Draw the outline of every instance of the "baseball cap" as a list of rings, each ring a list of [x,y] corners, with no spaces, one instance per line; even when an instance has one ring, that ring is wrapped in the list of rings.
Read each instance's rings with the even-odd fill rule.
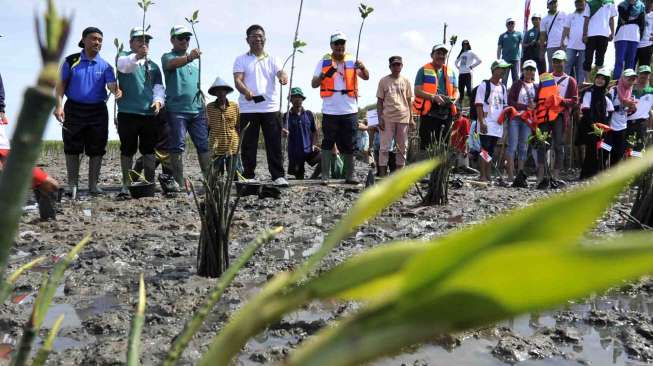
[[[638,69],[638,73],[651,73],[652,71],[651,67],[648,65],[640,65]]]
[[[444,44],[436,44],[432,49],[432,53],[433,53],[438,50],[442,49],[446,51],[447,52],[449,51],[448,47]]]
[[[396,63],[403,64],[402,57],[400,56],[391,56],[389,59],[389,65],[396,64]]]
[[[597,71],[597,75],[601,75],[608,78],[611,78],[611,73],[610,69],[606,68],[602,68]]]
[[[103,32],[98,28],[94,27],[88,27],[86,28],[85,28],[82,34],[82,38],[79,42],[78,45],[80,48],[84,48],[83,39],[89,34],[94,33],[98,33],[103,36]]]
[[[508,68],[512,65],[502,59],[497,59],[499,60],[495,60],[491,65],[491,71],[493,71],[497,68]]]
[[[567,56],[565,51],[563,50],[559,50],[553,53],[552,59],[557,60],[567,61]]]
[[[146,31],[144,32],[142,27],[135,27],[131,29],[130,34],[130,39],[132,39],[136,37],[141,37],[145,36],[146,38],[150,39],[154,38]]]
[[[557,0],[547,0],[547,5],[553,3],[557,2]]]
[[[330,43],[333,43],[340,40],[347,42],[347,38],[346,36],[343,32],[339,31],[335,31],[337,32],[333,34],[330,37]]]
[[[522,66],[522,69],[524,69],[528,67],[535,68],[533,69],[537,70],[537,65],[535,61],[533,60],[526,60]]]
[[[175,25],[171,28],[170,33],[171,37],[183,35],[187,35],[191,36],[193,34],[186,26],[182,25]]]
[[[538,19],[542,19],[542,16],[538,13],[534,13],[531,17],[531,19],[537,18]]]
[[[508,17],[510,18],[507,18],[505,23],[506,25],[510,23],[515,23],[515,21],[512,17]]]
[[[637,74],[634,70],[629,68],[629,69],[624,70],[622,75],[625,77],[630,77],[637,76]]]

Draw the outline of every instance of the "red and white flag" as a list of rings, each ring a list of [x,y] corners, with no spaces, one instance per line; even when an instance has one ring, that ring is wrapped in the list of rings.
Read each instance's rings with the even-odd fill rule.
[[[612,150],[612,146],[603,141],[600,141],[600,143],[599,147],[604,150],[608,152],[610,152]]]
[[[481,158],[487,162],[489,162],[488,163],[492,161],[492,157],[489,154],[485,149],[482,149],[480,153]]]
[[[528,26],[529,22],[530,14],[531,1],[529,0],[525,0],[524,20],[524,37],[528,30]]]

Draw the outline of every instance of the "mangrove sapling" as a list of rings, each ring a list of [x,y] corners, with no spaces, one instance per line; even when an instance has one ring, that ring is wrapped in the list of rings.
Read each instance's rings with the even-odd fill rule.
[[[455,160],[455,154],[451,151],[450,142],[450,131],[444,135],[435,136],[433,143],[427,151],[428,157],[437,159],[442,162],[430,173],[427,191],[421,202],[422,205],[444,205],[448,204],[448,195],[449,179]]]
[[[150,29],[150,25],[147,26],[147,28],[145,27],[146,19],[146,14],[149,7],[155,3],[150,0],[141,0],[136,4],[143,10],[142,23],[142,40],[144,45],[146,42],[146,32]],[[147,55],[144,60],[145,76],[145,81],[146,85],[150,79],[149,64],[149,60]]]
[[[206,114],[205,104],[206,99],[201,87],[202,67],[202,59],[200,56],[198,59],[198,83],[197,85],[198,91],[195,97],[195,100],[199,100],[201,103]],[[193,35],[196,45],[197,49],[200,50],[200,44],[195,29],[195,25],[199,23],[198,16],[200,10],[195,10],[190,18],[184,18],[190,24]]]
[[[114,61],[114,67],[117,73],[118,67],[118,60],[124,48],[124,44],[120,42],[118,38],[114,38],[114,47],[115,45],[117,51],[116,54]],[[114,97],[113,108],[113,118],[114,124],[117,128],[118,125],[117,114],[117,101]],[[119,82],[117,77],[116,79],[117,86],[118,88],[120,87]]]
[[[183,352],[219,300],[226,289],[231,283],[240,270],[251,258],[256,251],[264,244],[274,239],[283,229],[281,226],[266,232],[260,235],[249,244],[235,263],[221,276],[213,290],[205,302],[185,325],[183,330],[175,339],[163,363],[163,366],[172,366],[176,365]]]
[[[58,79],[59,63],[70,28],[70,19],[58,16],[53,0],[49,0],[44,18],[45,28],[43,37],[41,33],[42,25],[38,18],[35,19],[36,31],[43,67],[38,77],[37,86],[28,88],[24,95],[24,100],[19,115],[11,143],[12,152],[9,156],[0,179],[0,244],[0,283],[4,282],[6,265],[10,248],[14,241],[19,221],[23,213],[23,207],[31,180],[31,171],[40,153],[41,142],[45,127],[56,102],[53,92]]]
[[[146,293],[144,281],[144,276],[141,272],[139,282],[138,303],[130,329],[128,343],[127,362],[127,366],[138,366],[140,363],[139,359],[141,335],[145,319],[146,299]]]
[[[304,47],[308,44],[298,39],[298,35],[302,12],[303,6],[303,0],[300,0],[300,4],[297,17],[296,29],[294,34],[293,43],[293,50],[291,54],[285,61],[283,65],[282,69],[285,69],[286,63],[291,59],[291,69],[289,81],[289,91],[292,90],[295,65],[295,57],[297,52],[304,53],[300,48]],[[287,102],[286,114],[286,119],[283,126],[287,126],[288,122],[288,117],[290,106],[290,95],[288,95]],[[283,86],[281,84],[280,95],[283,96]],[[280,99],[283,100],[283,97]]]
[[[360,28],[359,30],[357,44],[355,60],[358,61],[360,46],[361,37],[365,20],[374,10],[374,8],[370,6],[368,6],[362,3],[360,3],[358,9],[360,13],[362,19]]]
[[[32,361],[32,366],[44,366],[53,348],[54,341],[57,336],[62,324],[64,319],[64,315],[63,314],[58,317],[48,335],[42,347],[37,353],[33,362]]]
[[[62,280],[65,271],[78,254],[91,240],[91,235],[87,235],[65,256],[59,260],[53,269],[49,277],[46,278],[42,284],[36,297],[30,318],[25,324],[23,328],[23,333],[18,344],[16,354],[12,360],[11,366],[21,366],[25,364],[30,355],[33,343],[40,330],[54,295]]]
[[[20,267],[5,280],[0,286],[0,304],[3,304],[5,300],[9,297],[18,278],[26,271],[40,264],[45,261],[46,257],[40,257]]]

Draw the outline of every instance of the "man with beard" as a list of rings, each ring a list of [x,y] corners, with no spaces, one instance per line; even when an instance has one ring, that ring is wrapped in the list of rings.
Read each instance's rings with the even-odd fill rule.
[[[117,87],[114,71],[110,64],[100,57],[99,53],[101,49],[103,38],[103,33],[99,28],[89,27],[83,31],[82,38],[78,44],[83,51],[67,56],[62,66],[60,80],[56,88],[57,103],[54,114],[57,120],[63,124],[63,138],[68,178],[68,187],[74,197],[77,191],[80,160],[80,154],[85,153],[89,158],[89,167],[88,185],[90,194],[98,194],[103,192],[97,185],[108,138],[108,131],[107,88],[114,94],[116,99],[120,99],[122,92]],[[67,98],[65,105],[62,104],[64,94]]]

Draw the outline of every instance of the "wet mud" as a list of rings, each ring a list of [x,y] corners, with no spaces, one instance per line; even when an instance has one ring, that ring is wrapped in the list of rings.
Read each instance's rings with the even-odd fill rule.
[[[87,233],[93,233],[93,240],[72,264],[46,318],[38,344],[59,315],[64,314],[65,320],[48,363],[54,365],[120,365],[125,363],[129,325],[136,300],[138,275],[144,272],[148,295],[148,305],[142,339],[142,364],[158,364],[190,315],[198,308],[216,281],[195,276],[196,256],[200,225],[193,198],[186,195],[119,201],[112,192],[99,197],[82,196],[78,201],[63,200],[56,221],[40,222],[37,209],[28,208],[22,220],[10,261],[11,270],[37,256],[47,256],[45,263],[20,278],[10,301],[0,306],[0,365],[8,364],[24,323],[28,319],[38,286],[55,263]],[[446,335],[373,363],[380,365],[642,365],[653,361],[653,281],[644,280],[544,313],[526,315],[491,327],[462,334]],[[265,281],[279,271],[291,270],[317,249],[328,231],[358,197],[362,188],[312,185],[284,188],[280,199],[243,197],[234,219],[230,257],[234,261],[247,243],[263,230],[280,225],[286,228],[275,240],[262,248],[242,270],[183,355],[181,365],[195,364],[230,315],[257,292]],[[390,240],[434,237],[483,220],[514,207],[519,207],[546,196],[550,191],[477,186],[473,181],[475,177],[457,176],[463,183],[461,188],[450,190],[450,204],[444,207],[418,207],[419,197],[415,190],[346,240],[324,260],[323,269],[329,268],[355,254]],[[359,305],[352,303],[307,304],[251,340],[236,361],[240,365],[273,364],[285,358],[298,344],[345,314],[355,311]],[[614,208],[603,217],[590,235],[612,235],[625,223],[617,209],[628,210],[633,199],[624,193]],[[118,186],[120,180],[118,157],[106,158],[100,185]],[[42,158],[43,167],[61,181],[65,181],[65,165],[61,157]],[[187,155],[187,172],[197,178],[199,173],[195,157]],[[270,179],[264,164],[264,155],[259,154],[258,176]],[[364,180],[367,169],[358,162],[359,179]],[[80,176],[84,187],[86,172],[83,168]]]

